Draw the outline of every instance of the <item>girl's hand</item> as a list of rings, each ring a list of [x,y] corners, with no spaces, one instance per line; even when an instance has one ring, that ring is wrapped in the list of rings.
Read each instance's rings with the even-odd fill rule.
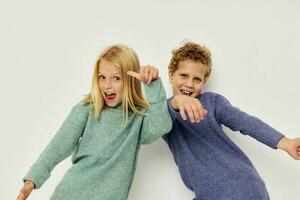
[[[199,123],[204,117],[207,113],[207,110],[205,110],[199,100],[193,97],[182,95],[175,95],[171,100],[171,104],[174,109],[180,111],[180,114],[183,120],[187,120],[186,111],[192,123],[196,122]]]
[[[287,152],[290,156],[296,160],[300,160],[300,138],[296,138],[292,139],[285,137],[284,137],[278,142],[277,147],[277,148],[281,149]]]
[[[26,200],[34,188],[35,186],[33,182],[32,181],[26,180],[23,187],[20,191],[19,196],[18,194],[17,200]]]
[[[128,71],[127,73],[128,75],[136,78],[142,82],[149,84],[154,80],[157,80],[158,78],[159,70],[155,67],[147,65],[148,66],[142,66],[139,73],[132,71]]]

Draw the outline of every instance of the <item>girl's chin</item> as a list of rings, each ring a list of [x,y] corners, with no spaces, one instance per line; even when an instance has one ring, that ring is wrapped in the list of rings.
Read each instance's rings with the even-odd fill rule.
[[[105,96],[104,95],[103,99],[106,105],[106,106],[111,107],[117,107],[121,102],[118,101],[118,98],[115,97],[115,98],[110,99]]]
[[[121,103],[122,102],[115,102],[105,101],[106,106],[111,107],[111,108],[119,106]]]
[[[115,105],[112,105],[106,104],[108,107],[113,108],[117,107],[119,104]]]

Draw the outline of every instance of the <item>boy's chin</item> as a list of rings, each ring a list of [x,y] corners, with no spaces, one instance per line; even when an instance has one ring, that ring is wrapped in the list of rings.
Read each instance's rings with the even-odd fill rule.
[[[190,96],[195,98],[198,97],[201,93],[195,93]]]

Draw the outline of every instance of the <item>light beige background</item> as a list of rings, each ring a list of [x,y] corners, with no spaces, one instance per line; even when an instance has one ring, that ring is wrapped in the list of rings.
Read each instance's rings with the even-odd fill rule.
[[[93,65],[98,54],[103,48],[114,43],[120,43],[128,45],[135,49],[140,57],[141,63],[158,66],[169,97],[172,90],[168,82],[167,69],[171,49],[179,46],[181,41],[186,38],[204,44],[212,50],[214,63],[212,74],[206,89],[223,94],[235,105],[247,112],[259,117],[283,133],[291,137],[299,137],[300,95],[299,89],[300,59],[299,53],[300,39],[300,2],[295,0],[282,1],[278,0],[227,1],[205,0],[199,1],[159,0],[145,1],[70,1],[13,0],[0,2],[0,83],[1,99],[0,110],[1,132],[0,149],[1,163],[0,168],[1,186],[0,199],[14,199],[22,185],[21,179],[57,130],[71,109],[89,90]],[[161,139],[141,149],[137,170],[129,198],[131,200],[192,200],[193,194],[184,187],[172,157],[165,143]],[[293,161],[283,152],[273,150],[248,137],[227,130],[228,134],[248,155],[265,181],[272,200],[290,200],[299,199],[300,177],[300,162]],[[40,190],[34,192],[30,199],[35,200],[48,199],[70,164],[68,159],[55,168],[51,177]]]

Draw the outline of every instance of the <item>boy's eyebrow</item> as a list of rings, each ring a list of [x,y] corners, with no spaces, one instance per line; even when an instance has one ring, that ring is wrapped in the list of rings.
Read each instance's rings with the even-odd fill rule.
[[[188,73],[182,72],[181,71],[180,75],[190,75]],[[202,76],[196,76],[192,77],[195,78],[202,79]]]

